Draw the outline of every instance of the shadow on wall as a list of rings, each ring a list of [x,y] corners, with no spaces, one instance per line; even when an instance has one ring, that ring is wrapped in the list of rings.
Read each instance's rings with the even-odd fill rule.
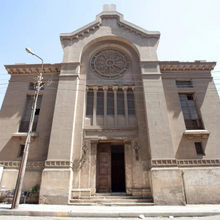
[[[202,139],[198,137],[197,137],[193,139],[188,139],[183,135],[181,139],[175,155],[176,159],[201,159],[206,155],[200,154],[197,153],[195,143],[198,142],[202,144],[203,153],[204,152],[206,152],[207,141],[209,140],[205,139]]]
[[[163,83],[166,100],[168,113],[172,115],[172,119],[177,119],[182,111],[180,102],[179,98],[179,94],[193,94],[197,109],[199,114],[202,120],[202,118],[201,109],[204,103],[205,98],[207,95],[207,91],[210,83],[214,83],[212,79],[199,80],[201,79],[196,80],[192,80],[193,87],[192,88],[188,88],[178,89],[176,84],[176,80],[174,78],[171,82],[171,80],[168,81],[164,80]],[[190,73],[185,73],[187,74],[181,74],[181,76],[188,77],[190,77]],[[213,94],[213,88],[210,88],[210,90]],[[178,78],[178,74],[174,77]],[[208,76],[212,76],[209,73]],[[207,74],[205,74],[206,76],[207,78]],[[198,75],[199,79],[200,75]],[[194,76],[196,77],[195,73]]]
[[[15,142],[12,137],[2,148],[1,150],[0,148],[0,161],[12,161],[17,160],[18,162],[21,158],[20,156],[19,158],[20,145],[18,144],[15,145]]]

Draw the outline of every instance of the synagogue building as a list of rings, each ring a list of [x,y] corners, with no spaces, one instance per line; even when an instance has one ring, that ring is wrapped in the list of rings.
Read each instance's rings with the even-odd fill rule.
[[[124,20],[123,15],[117,12],[115,5],[104,5],[102,12],[96,16],[96,20],[73,32],[59,35],[63,52],[63,59],[61,63],[43,65],[43,82],[45,86],[40,90],[35,115],[23,187],[27,191],[37,184],[39,185],[39,204],[121,204],[125,203],[167,205],[202,204],[220,203],[220,100],[211,73],[217,63],[204,61],[185,62],[177,61],[158,61],[157,50],[160,38],[160,32],[146,30]],[[10,190],[14,189],[27,135],[36,84],[34,80],[41,70],[41,64],[17,64],[4,66],[11,76],[0,114],[0,147],[1,185]],[[52,84],[47,85],[48,80],[52,80]]]

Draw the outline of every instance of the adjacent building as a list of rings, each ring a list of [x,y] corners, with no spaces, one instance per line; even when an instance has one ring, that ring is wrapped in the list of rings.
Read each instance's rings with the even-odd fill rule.
[[[123,15],[117,12],[114,5],[104,5],[103,12],[97,15],[95,21],[71,33],[61,34],[60,38],[63,51],[63,59],[61,63],[44,65],[44,83],[51,79],[53,83],[40,91],[35,117],[23,189],[28,190],[36,184],[40,184],[39,202],[47,204],[67,204],[82,200],[86,198],[88,202],[103,193],[107,196],[123,193],[128,198],[134,198],[145,199],[153,204],[162,205],[173,205],[213,203],[219,203],[220,199],[220,101],[211,75],[216,63],[203,61],[188,62],[172,61],[159,61],[157,57],[157,49],[161,33],[154,31],[147,31],[123,19]],[[8,189],[14,189],[27,132],[35,86],[34,78],[40,71],[42,65],[34,64],[4,65],[11,77],[0,114],[0,163],[3,168],[1,185]]]

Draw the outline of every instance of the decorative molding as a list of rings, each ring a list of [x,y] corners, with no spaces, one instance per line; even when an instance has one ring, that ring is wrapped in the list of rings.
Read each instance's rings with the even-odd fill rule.
[[[183,134],[189,139],[193,139],[197,137],[201,137],[203,139],[207,139],[209,136],[210,132],[207,130],[186,130]]]
[[[132,89],[133,91],[135,90],[135,86],[134,85],[130,85],[122,86],[124,85],[118,86],[97,86],[95,85],[91,86],[87,85],[86,88],[87,92],[89,89],[94,90],[100,90],[98,89],[103,90],[111,90],[112,88],[113,92],[115,90],[122,89],[126,87],[126,89]]]
[[[150,163],[151,167],[164,167],[177,166],[177,161],[174,159],[160,159],[156,160],[150,160]]]
[[[211,166],[220,166],[220,159],[176,159],[178,160],[172,159],[162,159],[158,160],[150,160],[150,166],[153,167],[171,167],[175,166],[182,167],[193,167],[204,166],[202,167]]]
[[[18,133],[13,133],[12,136],[12,138],[16,140],[16,139],[25,140],[26,140],[27,134],[27,132],[16,132]],[[31,141],[36,140],[34,139],[38,137],[38,133],[36,132],[32,132],[31,135]]]
[[[60,37],[61,40],[71,39],[71,40],[75,39],[79,39],[85,35],[90,33],[91,32],[92,32],[100,28],[101,24],[100,22],[92,22],[92,23],[87,25],[83,27],[79,30],[72,32],[74,33],[66,34],[61,34]]]
[[[13,75],[17,74],[21,75],[22,74],[29,74],[34,75],[38,74],[41,70],[41,64],[16,64],[14,65],[5,65],[5,67],[9,74]],[[61,64],[59,63],[57,64],[44,64],[43,73],[46,74],[59,74],[61,69]]]
[[[83,152],[81,160],[84,164],[85,160],[86,162],[86,158],[88,150],[91,148],[91,141],[89,140],[84,140],[84,144],[82,148]]]
[[[180,71],[209,71],[213,70],[216,65],[216,62],[197,61],[193,62],[187,62],[169,61],[161,61],[163,62],[159,62],[161,72]]]
[[[72,161],[66,160],[60,160],[62,161],[56,160],[48,160],[46,161],[45,162],[45,168],[72,168]]]
[[[12,168],[10,169],[15,168],[19,168],[20,166],[20,161],[0,161],[0,165],[7,169]],[[30,161],[29,163],[28,161],[26,167],[29,168],[44,168],[45,166],[45,162],[43,161]]]
[[[91,70],[97,77],[105,79],[117,79],[122,77],[126,74],[130,67],[130,60],[128,55],[120,50],[112,48],[105,48],[95,52],[91,57],[90,60],[90,68]]]
[[[186,160],[177,160],[177,164],[179,167],[183,167],[188,166],[186,167],[199,166],[220,166],[220,159],[190,159]]]
[[[140,145],[137,139],[136,139],[132,141],[132,148],[135,150],[136,160],[139,160],[139,153]]]

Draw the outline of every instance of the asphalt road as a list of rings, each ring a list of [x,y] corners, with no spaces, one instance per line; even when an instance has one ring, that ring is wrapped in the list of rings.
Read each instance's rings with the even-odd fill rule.
[[[100,218],[94,217],[96,218],[81,217],[77,218],[79,217],[39,217],[21,216],[0,216],[0,220],[139,220],[143,219],[150,220],[163,220],[167,219],[184,220],[220,220],[220,216],[216,216],[200,217],[173,217],[172,219],[172,216],[168,217],[157,217],[133,218]]]

